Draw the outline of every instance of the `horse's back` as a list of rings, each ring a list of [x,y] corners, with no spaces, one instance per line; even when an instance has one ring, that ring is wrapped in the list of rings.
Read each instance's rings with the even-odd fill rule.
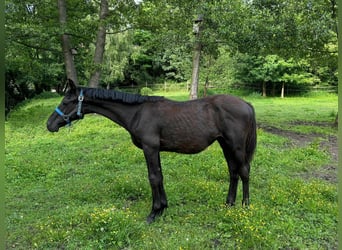
[[[250,104],[238,97],[230,95],[214,95],[194,100],[181,102],[172,101],[168,100],[162,101],[152,109],[153,116],[158,116],[160,119],[161,126],[169,127],[175,129],[183,129],[188,133],[195,130],[204,132],[206,130],[213,131],[222,126],[224,121],[225,121],[232,125],[241,123],[242,124],[249,120],[254,118],[254,109]]]
[[[220,107],[224,109],[226,112],[235,113],[245,112],[249,113],[251,110],[251,105],[242,99],[238,97],[231,95],[215,95],[213,96],[212,97],[212,102],[216,107]]]

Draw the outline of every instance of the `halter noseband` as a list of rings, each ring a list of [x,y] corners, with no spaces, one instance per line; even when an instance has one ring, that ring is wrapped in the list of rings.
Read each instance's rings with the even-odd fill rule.
[[[81,119],[83,118],[82,109],[82,103],[84,99],[83,90],[82,88],[78,97],[78,102],[76,112],[77,116]],[[68,114],[64,114],[57,106],[55,109],[56,113],[62,117],[66,122],[69,127],[71,124],[71,123],[70,119],[71,115],[75,113],[75,111],[72,111],[72,112]]]

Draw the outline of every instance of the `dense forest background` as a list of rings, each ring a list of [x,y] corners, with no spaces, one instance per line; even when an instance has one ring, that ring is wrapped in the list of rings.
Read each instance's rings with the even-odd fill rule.
[[[199,69],[199,85],[221,89],[238,88],[265,96],[275,96],[294,95],[316,88],[337,89],[337,0],[224,0],[220,1],[140,0],[58,0],[54,1],[42,0],[31,1],[13,0],[5,0],[5,33],[6,110],[9,110],[21,101],[46,91],[54,89],[58,92],[62,89],[66,78],[71,76],[81,85],[110,88],[123,87],[152,87],[166,82],[170,84],[191,83],[195,53],[200,52]]]

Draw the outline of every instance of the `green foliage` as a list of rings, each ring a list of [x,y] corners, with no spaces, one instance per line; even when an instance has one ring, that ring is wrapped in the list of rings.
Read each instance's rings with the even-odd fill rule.
[[[146,87],[142,87],[140,91],[141,95],[152,95],[153,92],[151,88]]]
[[[189,50],[188,52],[184,46],[174,49],[165,49],[165,51],[161,52],[160,59],[161,66],[164,72],[162,73],[164,74],[166,79],[171,80],[178,82],[187,81],[185,80],[190,79],[191,71],[191,60]]]
[[[218,54],[216,59],[210,56],[205,57],[206,64],[203,64],[204,68],[200,72],[202,79],[208,78],[210,87],[221,88],[226,88],[231,86],[236,80],[234,77],[235,68],[236,68],[234,59],[231,55],[228,47],[222,47],[218,48]]]
[[[336,1],[287,1],[283,0],[261,1],[244,1],[226,0],[218,2],[208,1],[183,1],[175,0],[161,1],[151,0],[138,3],[130,0],[120,1],[109,1],[110,14],[106,20],[107,33],[105,59],[101,69],[103,73],[101,83],[103,87],[122,85],[142,85],[158,83],[168,79],[177,83],[191,79],[191,62],[194,38],[193,32],[193,20],[200,14],[204,16],[200,39],[202,50],[201,78],[203,83],[207,78],[212,85],[227,89],[234,83],[260,84],[255,79],[270,82],[267,89],[279,89],[279,83],[283,82],[296,91],[306,91],[303,87],[308,84],[337,85],[337,58]],[[74,60],[77,69],[80,85],[87,85],[91,73],[95,67],[92,62],[95,49],[94,43],[98,24],[99,4],[95,1],[69,0],[67,7],[67,24],[61,27],[58,21],[57,7],[46,0],[40,0],[30,4],[16,0],[6,0],[5,46],[6,84],[6,108],[11,108],[18,102],[52,88],[58,89],[65,80],[65,70],[59,36],[64,33],[70,36],[71,46],[77,50]],[[240,68],[246,63],[240,54],[244,54],[253,59],[245,69]],[[309,65],[302,69],[300,61]],[[253,91],[260,91],[260,87],[253,86]]]
[[[262,83],[266,84],[268,91],[274,95],[276,91],[279,92],[283,84],[285,84],[287,89],[287,93],[292,94],[304,93],[309,90],[309,86],[319,85],[321,81],[318,76],[312,73],[314,71],[306,60],[301,60],[297,61],[293,58],[286,60],[276,55],[269,55],[264,57],[260,56],[256,57],[247,55],[240,55],[235,59],[237,62],[234,73],[235,75],[235,81],[243,83],[248,88],[262,91],[261,86]]]
[[[135,50],[134,46],[132,43],[133,35],[131,31],[121,33],[108,35],[105,50],[104,61],[106,62],[103,67],[102,72],[102,81],[104,84],[117,83],[125,80],[124,70],[129,61],[129,57]],[[90,72],[87,73],[90,75]]]
[[[50,99],[37,99],[28,101],[12,113],[5,125],[5,147],[7,238],[7,248],[24,249],[238,249],[337,249],[337,184],[317,179],[312,173],[326,164],[331,164],[330,157],[319,145],[320,140],[303,145],[297,145],[285,137],[269,133],[262,129],[258,129],[258,146],[251,168],[251,206],[247,210],[239,204],[229,209],[224,205],[228,184],[227,167],[219,145],[215,143],[201,154],[185,155],[163,152],[161,156],[166,190],[169,201],[169,208],[161,218],[151,225],[144,223],[152,202],[143,153],[131,143],[129,134],[121,127],[98,115],[89,115],[69,129],[62,129],[57,133],[48,133],[45,128],[46,120],[62,98],[57,97]],[[330,122],[332,110],[337,110],[337,95],[328,95],[302,98],[262,98],[246,97],[255,107],[258,123],[296,132],[316,133],[318,127],[294,125],[293,121],[305,121]],[[169,92],[177,100],[187,100],[187,93]],[[324,126],[319,133],[336,136],[336,131]],[[241,201],[241,186],[240,182],[237,199]]]

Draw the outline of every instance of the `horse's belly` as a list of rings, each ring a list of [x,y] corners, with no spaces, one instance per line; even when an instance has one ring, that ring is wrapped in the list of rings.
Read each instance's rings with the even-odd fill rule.
[[[219,136],[219,132],[217,127],[212,116],[209,112],[197,111],[199,112],[178,112],[175,116],[171,117],[166,117],[167,122],[162,123],[160,131],[160,147],[162,151],[169,151],[181,153],[192,154],[197,153],[202,151],[210,145]]]
[[[197,137],[195,138],[187,136],[183,136],[185,137],[173,138],[175,137],[165,138],[161,138],[160,141],[160,150],[187,154],[193,154],[198,153],[202,151],[208,147],[215,139],[213,138],[212,137],[209,141],[208,138],[199,138]]]

